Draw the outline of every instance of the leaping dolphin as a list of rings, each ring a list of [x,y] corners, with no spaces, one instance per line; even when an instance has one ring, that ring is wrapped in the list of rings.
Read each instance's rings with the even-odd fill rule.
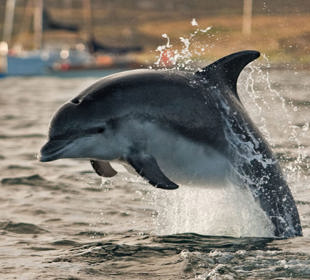
[[[293,197],[281,171],[279,164],[265,140],[246,112],[237,93],[237,79],[244,66],[260,56],[258,51],[243,51],[229,55],[194,73],[169,70],[133,70],[107,76],[95,83],[69,102],[65,103],[55,114],[50,124],[48,141],[41,149],[39,159],[43,162],[64,158],[89,158],[96,172],[102,176],[111,177],[117,174],[108,161],[118,160],[133,167],[137,173],[155,187],[166,189],[175,189],[182,183],[202,185],[212,182],[220,182],[229,178],[248,188],[267,215],[274,226],[274,236],[279,237],[290,237],[303,235],[298,213]]]

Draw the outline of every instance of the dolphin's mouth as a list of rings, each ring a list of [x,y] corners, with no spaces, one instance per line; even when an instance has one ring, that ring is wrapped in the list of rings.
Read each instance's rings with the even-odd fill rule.
[[[67,146],[73,141],[65,140],[50,140],[42,147],[38,156],[38,160],[42,162],[47,162],[55,160],[62,158],[63,151],[66,150]]]

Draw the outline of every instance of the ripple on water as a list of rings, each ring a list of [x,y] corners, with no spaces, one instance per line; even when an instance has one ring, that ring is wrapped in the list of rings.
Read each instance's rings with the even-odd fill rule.
[[[29,223],[15,223],[11,221],[3,221],[5,222],[0,222],[0,229],[9,232],[11,232],[19,234],[37,234],[47,232],[47,231],[43,229],[36,225]]]
[[[38,187],[51,190],[62,190],[63,192],[67,192],[69,191],[66,184],[49,181],[37,174],[33,174],[35,175],[16,177],[12,177],[4,178],[1,180],[1,184],[5,186],[16,185],[22,185]]]
[[[104,237],[102,241],[89,243],[69,249],[63,255],[53,259],[52,262],[61,263],[78,263],[84,267],[91,264],[93,271],[89,274],[107,272],[117,268],[119,279],[134,279],[138,272],[141,278],[142,270],[147,279],[173,279],[169,275],[182,275],[182,279],[265,279],[279,278],[301,279],[310,279],[310,256],[302,253],[284,252],[274,245],[272,238],[239,238],[212,236],[204,236],[196,234],[176,234],[178,235],[158,236],[143,235],[143,237],[131,236],[130,244],[124,244],[122,236]],[[161,271],[159,276],[158,271]]]

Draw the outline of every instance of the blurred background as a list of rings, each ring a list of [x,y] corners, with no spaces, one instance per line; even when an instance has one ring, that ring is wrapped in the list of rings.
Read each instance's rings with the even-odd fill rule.
[[[159,52],[156,47],[166,44],[169,36],[168,48],[184,48],[184,38],[189,38],[197,28],[213,27],[206,32],[196,32],[195,37],[191,39],[191,60],[209,61],[234,51],[245,49],[256,49],[267,55],[273,65],[289,67],[308,68],[310,64],[310,6],[307,0],[269,0],[265,1],[251,0],[237,0],[233,1],[221,0],[194,0],[190,1],[178,0],[167,1],[163,0],[43,0],[1,0],[0,4],[1,66],[1,72],[7,75],[33,75],[82,70],[116,68],[137,68],[152,65],[158,58]],[[162,54],[161,66],[170,67],[169,56],[175,56],[170,51]],[[161,34],[168,34],[164,39]]]

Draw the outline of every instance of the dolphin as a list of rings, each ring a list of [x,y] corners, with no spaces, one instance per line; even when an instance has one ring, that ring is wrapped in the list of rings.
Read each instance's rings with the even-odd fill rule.
[[[117,173],[109,163],[116,160],[132,168],[152,185],[158,188],[170,190],[178,188],[180,184],[189,184],[201,186],[219,184],[229,180],[249,190],[258,204],[273,224],[275,237],[285,238],[303,235],[298,212],[293,197],[282,173],[278,162],[266,141],[248,115],[237,93],[237,80],[240,73],[247,64],[260,56],[259,52],[249,50],[231,54],[194,73],[185,71],[144,69],[127,71],[104,77],[83,91],[76,97],[66,103],[56,112],[50,123],[48,140],[39,153],[39,160],[44,162],[65,158],[89,158],[93,167],[100,176],[111,177]]]

